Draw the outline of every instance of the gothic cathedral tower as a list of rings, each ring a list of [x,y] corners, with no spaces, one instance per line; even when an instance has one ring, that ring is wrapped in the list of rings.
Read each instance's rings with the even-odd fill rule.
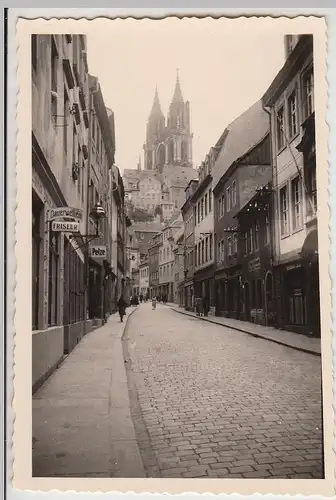
[[[175,88],[166,123],[161,107],[157,89],[156,89],[152,108],[147,125],[146,143],[144,144],[145,160],[145,170],[156,170],[162,173],[164,166],[169,166],[192,167],[192,136],[190,126],[190,106],[188,101],[184,102],[180,85],[179,75],[177,74]]]

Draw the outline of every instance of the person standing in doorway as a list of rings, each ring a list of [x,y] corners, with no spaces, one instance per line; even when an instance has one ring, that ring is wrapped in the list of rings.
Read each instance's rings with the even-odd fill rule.
[[[121,295],[117,303],[119,315],[120,317],[120,321],[123,322],[123,316],[127,315],[126,314],[126,303],[122,295]]]

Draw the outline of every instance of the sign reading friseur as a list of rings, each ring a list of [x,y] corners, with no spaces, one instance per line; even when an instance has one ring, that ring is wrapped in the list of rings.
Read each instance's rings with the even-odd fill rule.
[[[55,219],[64,219],[62,218],[72,219],[77,221],[81,221],[83,216],[83,210],[81,209],[76,208],[72,207],[56,207],[58,208],[49,209],[47,212],[47,217],[48,221],[51,221]]]
[[[89,256],[94,259],[105,259],[106,257],[107,252],[106,247],[105,245],[91,245],[89,248]]]
[[[69,232],[73,233],[81,231],[80,230],[80,224],[79,222],[69,221],[56,221],[54,220],[51,227],[52,231],[57,232]]]

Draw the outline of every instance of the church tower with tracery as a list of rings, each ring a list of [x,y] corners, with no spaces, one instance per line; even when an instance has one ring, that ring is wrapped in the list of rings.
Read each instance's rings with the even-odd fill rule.
[[[155,170],[162,173],[166,166],[192,167],[192,136],[190,124],[190,106],[188,101],[184,101],[181,89],[178,71],[175,86],[173,97],[168,111],[167,122],[162,111],[157,88],[156,89],[152,107],[147,124],[146,141],[144,145],[144,166],[145,170]]]

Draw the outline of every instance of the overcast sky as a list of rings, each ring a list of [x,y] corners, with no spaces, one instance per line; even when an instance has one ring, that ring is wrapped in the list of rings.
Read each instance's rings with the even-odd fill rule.
[[[147,119],[152,105],[156,84],[165,116],[172,98],[178,67],[183,97],[190,102],[192,131],[194,135],[193,144],[193,163],[196,168],[220,136],[227,125],[260,98],[284,63],[284,32],[270,23],[258,24],[244,20],[242,25],[232,21],[222,22],[208,18],[203,20],[170,18],[163,20],[107,20],[106,29],[89,31],[87,40],[89,71],[99,78],[106,106],[114,110],[116,131],[116,163],[120,169],[135,168],[140,154],[143,163],[143,144],[145,139]]]

